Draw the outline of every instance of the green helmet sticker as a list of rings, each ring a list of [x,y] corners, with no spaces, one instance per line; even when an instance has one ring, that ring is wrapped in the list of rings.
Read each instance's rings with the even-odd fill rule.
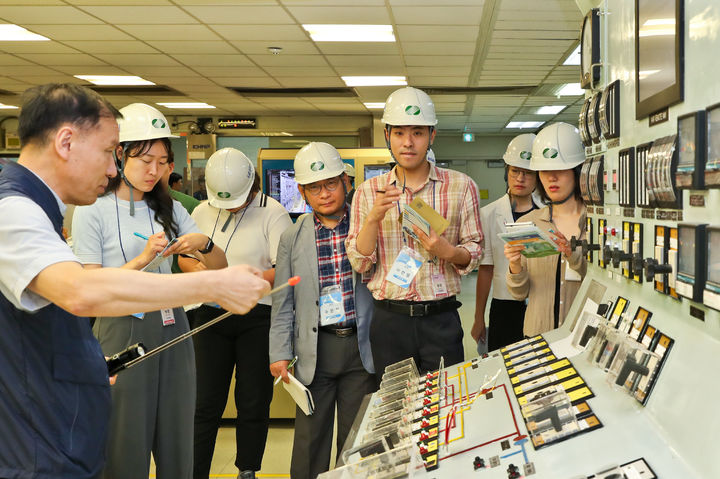
[[[528,160],[530,160],[532,156],[532,153],[528,151],[521,151],[520,155],[519,155],[521,159]]]
[[[413,105],[408,105],[405,109],[405,113],[409,115],[416,116],[420,114],[421,110],[419,106]]]
[[[160,129],[167,127],[166,126],[166,122],[159,118],[154,118],[151,123],[153,127]]]
[[[218,192],[217,195],[220,199],[221,198],[225,199],[230,198],[231,194],[228,192]]]
[[[543,151],[543,155],[545,158],[552,159],[556,158],[558,154],[557,150],[553,148],[545,148]]]
[[[311,163],[310,168],[313,171],[320,171],[324,169],[325,167],[324,163],[320,161],[316,161],[316,162]]]

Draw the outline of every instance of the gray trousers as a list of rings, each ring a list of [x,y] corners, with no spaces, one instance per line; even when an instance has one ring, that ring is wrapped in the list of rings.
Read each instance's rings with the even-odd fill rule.
[[[313,479],[329,468],[336,405],[337,407],[337,452],[340,453],[364,396],[375,390],[375,378],[363,368],[358,348],[357,335],[340,338],[331,333],[320,331],[318,335],[317,363],[313,381],[308,387],[312,394],[315,405],[315,413],[309,417],[296,407],[295,430],[290,475],[292,479]]]
[[[149,476],[151,450],[155,459],[158,479],[190,479],[192,475],[193,441],[193,421],[195,406],[196,382],[194,354],[191,340],[187,340],[129,369],[119,373],[116,384],[111,387],[112,399],[112,409],[107,450],[107,463],[102,475],[102,479],[136,479]],[[101,317],[96,320],[93,330],[106,356],[110,356],[138,342],[142,342],[148,350],[172,339],[189,330],[187,318],[182,308],[174,308],[175,325],[163,326],[160,312],[147,313],[142,320],[130,316],[122,317]]]

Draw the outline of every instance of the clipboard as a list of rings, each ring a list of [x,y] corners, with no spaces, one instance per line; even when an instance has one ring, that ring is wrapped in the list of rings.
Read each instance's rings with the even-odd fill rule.
[[[301,410],[308,416],[314,414],[314,403],[311,392],[298,380],[290,373],[288,373],[289,383],[282,382],[283,386],[288,392]]]
[[[154,259],[143,268],[139,271],[150,271],[158,268],[164,261],[169,258],[162,256],[166,251],[177,242],[177,238],[173,238],[163,249],[160,253],[158,253]]]

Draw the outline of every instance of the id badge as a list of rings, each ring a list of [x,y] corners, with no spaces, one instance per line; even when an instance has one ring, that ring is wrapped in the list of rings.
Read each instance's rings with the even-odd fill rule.
[[[173,309],[163,309],[162,311],[161,309],[162,322],[163,326],[167,326],[174,325],[175,323],[175,319]]]
[[[320,312],[320,322],[321,326],[326,326],[335,324],[344,321],[346,317],[344,307],[341,288],[337,285],[324,287],[321,291],[319,300]]]
[[[386,277],[386,280],[403,288],[408,288],[417,274],[424,261],[421,255],[407,246],[404,246],[399,253]]]
[[[141,313],[135,313],[130,316],[132,316],[136,318],[141,320],[144,319],[145,313],[143,312],[139,312]]]
[[[436,298],[442,298],[448,296],[448,292],[446,282],[443,274],[437,273],[439,274],[433,274],[431,278],[432,282],[433,291]]]

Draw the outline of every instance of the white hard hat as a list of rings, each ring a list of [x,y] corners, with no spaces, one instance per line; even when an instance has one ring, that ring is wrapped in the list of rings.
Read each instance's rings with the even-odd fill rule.
[[[382,123],[393,126],[433,126],[437,125],[437,119],[435,113],[435,108],[431,99],[424,91],[411,87],[405,87],[395,91],[387,98],[382,119]]]
[[[119,110],[123,117],[117,120],[119,128],[119,142],[123,142],[149,140],[163,138],[177,138],[177,135],[172,135],[167,121],[164,115],[158,110],[150,105],[139,103],[135,103],[126,106]]]
[[[531,133],[519,135],[512,139],[507,148],[503,158],[504,162],[509,166],[513,166],[526,169],[530,169],[533,145],[536,135]]]
[[[298,151],[294,160],[295,181],[301,185],[309,184],[318,181],[338,176],[345,172],[344,164],[339,153],[332,145],[322,142],[310,142]]]
[[[344,166],[345,172],[348,176],[353,178],[356,176],[355,169],[352,165],[348,163],[344,163]]]
[[[233,148],[224,148],[213,153],[206,164],[205,173],[205,181],[209,204],[219,209],[231,209],[239,207],[245,203],[252,187],[255,177],[255,169],[250,159],[242,152]]]
[[[571,169],[585,161],[585,152],[578,129],[572,125],[559,121],[544,128],[538,133],[533,143],[532,154],[529,169],[537,171],[560,170]]]
[[[435,155],[432,149],[429,149],[426,157],[429,162],[434,165],[436,164],[436,160]]]

